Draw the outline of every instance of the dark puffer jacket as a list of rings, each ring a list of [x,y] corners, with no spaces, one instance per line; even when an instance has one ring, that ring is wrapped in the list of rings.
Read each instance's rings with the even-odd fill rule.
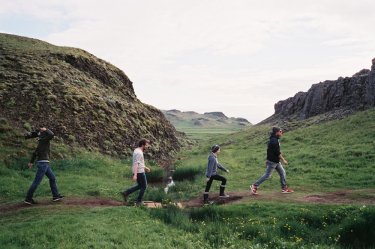
[[[26,135],[25,137],[26,139],[38,137],[38,145],[31,158],[30,163],[34,163],[35,160],[40,161],[49,161],[50,153],[50,140],[54,138],[54,134],[51,130],[47,129],[47,130],[42,132],[38,131],[32,132]]]
[[[281,153],[280,150],[279,138],[274,134],[272,134],[268,143],[267,154],[267,160],[272,161],[270,162],[278,163],[280,162],[280,158],[279,157]]]

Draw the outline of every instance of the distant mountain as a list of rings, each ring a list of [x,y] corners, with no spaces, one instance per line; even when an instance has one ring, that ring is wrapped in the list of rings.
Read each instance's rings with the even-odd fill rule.
[[[173,110],[162,110],[163,113],[168,120],[177,128],[181,127],[185,128],[189,127],[198,128],[221,128],[240,129],[252,125],[249,121],[243,118],[235,118],[231,117],[231,118],[227,117],[224,113],[220,112],[207,112],[203,114],[200,114],[196,112],[191,111],[183,112],[175,109]]]
[[[42,125],[51,128],[57,136],[58,141],[81,146],[117,156],[129,156],[138,140],[143,137],[153,140],[151,152],[155,158],[163,159],[169,157],[171,153],[178,151],[181,145],[177,137],[179,133],[164,116],[161,111],[152,106],[142,103],[135,94],[132,83],[123,71],[85,51],[73,48],[55,46],[39,40],[0,33],[0,119],[16,129],[23,130],[28,130]]]
[[[336,80],[328,80],[314,85],[306,92],[298,92],[295,96],[279,102],[275,104],[275,112],[272,116],[259,123],[280,123],[307,119],[312,117],[319,116],[317,121],[335,119],[339,119],[349,115],[355,112],[375,107],[375,57],[372,61],[371,70],[363,69],[351,77],[340,77]]]

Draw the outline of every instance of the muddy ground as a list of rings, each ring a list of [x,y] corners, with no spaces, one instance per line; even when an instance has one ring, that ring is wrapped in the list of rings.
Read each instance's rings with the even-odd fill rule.
[[[245,202],[270,201],[301,203],[334,204],[352,204],[375,205],[375,189],[364,189],[360,190],[343,190],[332,192],[305,195],[300,193],[283,194],[279,192],[271,192],[261,193],[257,195],[252,195],[250,191],[232,192],[228,192],[229,196],[228,198],[220,198],[217,193],[210,193],[209,199],[214,202],[215,205],[222,205]],[[50,200],[42,200],[34,205],[28,205],[22,202],[9,204],[0,204],[0,213],[14,212],[21,209],[33,207],[40,207],[57,205],[68,206],[99,207],[128,206],[133,206],[131,204],[105,198],[71,198],[67,197],[62,200],[57,202],[53,202]],[[186,208],[199,207],[203,206],[203,196],[198,196],[198,197],[185,201],[180,202],[179,207]],[[147,207],[153,208],[162,206],[158,203],[149,201],[145,203]]]

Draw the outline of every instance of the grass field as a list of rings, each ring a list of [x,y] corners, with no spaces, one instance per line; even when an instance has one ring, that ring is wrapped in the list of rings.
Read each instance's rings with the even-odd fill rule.
[[[0,238],[2,248],[157,248],[331,248],[349,247],[358,248],[370,248],[373,238],[373,232],[369,228],[374,226],[374,207],[352,206],[343,207],[322,205],[310,205],[280,204],[271,202],[239,205],[182,210],[176,208],[149,210],[141,208],[125,207],[108,208],[102,207],[94,207],[90,208],[74,207],[67,208],[60,205],[45,207],[31,208],[1,215]]]
[[[189,138],[193,139],[199,141],[197,142],[205,141],[213,137],[220,135],[226,135],[235,133],[239,131],[239,129],[235,129],[215,128],[203,128],[183,127],[179,127],[178,130],[185,133]]]
[[[375,248],[375,208],[373,204],[375,184],[375,110],[371,109],[341,120],[299,128],[286,132],[281,141],[282,150],[290,165],[286,167],[288,183],[296,192],[286,197],[282,196],[277,175],[262,184],[259,192],[263,198],[247,198],[229,205],[191,208],[180,210],[173,207],[155,210],[125,206],[105,207],[64,205],[64,202],[51,205],[42,205],[0,213],[0,248]],[[151,183],[144,199],[160,201],[166,200],[179,201],[201,196],[204,188],[204,173],[210,146],[222,143],[222,151],[218,160],[229,169],[227,190],[232,193],[248,192],[248,186],[264,173],[264,162],[269,126],[255,126],[235,134],[206,134],[192,150],[182,151],[177,161],[171,166],[183,181],[178,181],[166,196],[160,183]],[[55,160],[51,164],[56,174],[60,191],[69,198],[105,198],[121,201],[120,191],[131,185],[129,160],[122,160],[63,146],[58,144],[53,144]],[[0,154],[3,159],[0,164],[0,208],[21,202],[35,174],[35,169],[26,169],[27,158],[35,144],[31,141],[23,141],[8,129],[2,129]],[[360,195],[345,196],[347,202],[326,204],[296,201],[305,196],[338,191],[359,191]],[[50,197],[48,181],[44,179],[35,194],[35,199],[46,202]],[[149,162],[153,171],[149,179],[158,179],[163,173],[153,162]],[[217,192],[219,183],[215,182],[210,191]]]
[[[311,126],[298,128],[284,134],[280,141],[282,153],[290,163],[286,167],[288,184],[298,191],[307,191],[311,192],[330,191],[340,188],[350,189],[367,188],[375,188],[374,168],[375,150],[375,110],[369,110],[344,119]],[[236,190],[245,189],[264,173],[266,150],[270,126],[256,126],[244,131],[227,136],[219,135],[204,142],[190,151],[186,151],[183,156],[184,160],[177,163],[177,167],[199,167],[204,170],[210,147],[215,144],[222,144],[222,150],[218,160],[232,171],[227,176],[230,182],[230,188]],[[274,190],[279,188],[277,174],[262,185],[262,191]]]

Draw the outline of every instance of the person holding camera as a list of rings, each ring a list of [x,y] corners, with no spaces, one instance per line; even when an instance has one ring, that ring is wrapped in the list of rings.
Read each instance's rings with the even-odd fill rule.
[[[62,200],[63,196],[59,194],[56,182],[56,178],[50,167],[49,163],[50,151],[50,140],[52,140],[55,134],[50,130],[42,126],[41,128],[33,132],[26,134],[25,139],[38,138],[38,145],[36,149],[33,153],[30,162],[27,164],[30,170],[36,160],[37,166],[37,170],[34,181],[32,183],[27,193],[24,203],[31,205],[36,203],[33,199],[33,195],[35,191],[41,182],[45,174],[49,178],[49,182],[52,194],[52,200],[57,201]]]

